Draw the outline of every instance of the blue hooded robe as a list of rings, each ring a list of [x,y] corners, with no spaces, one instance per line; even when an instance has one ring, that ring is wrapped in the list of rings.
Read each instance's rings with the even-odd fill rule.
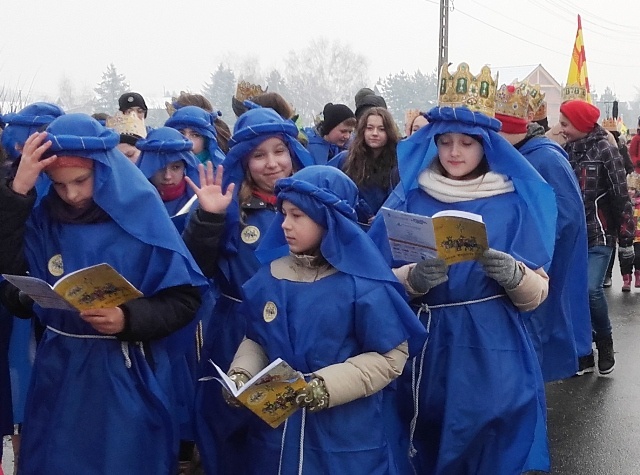
[[[171,338],[149,341],[144,354],[142,346],[99,333],[74,312],[36,307],[34,311],[46,329],[37,351],[23,428],[20,467],[20,474],[71,473],[95,474],[116,473],[170,474],[176,468],[178,444],[178,419],[173,413],[175,394],[171,364],[180,349],[173,347]],[[67,224],[51,219],[45,200],[36,205],[26,223],[25,254],[31,275],[53,284],[64,274],[105,261],[116,269],[146,296],[152,296],[161,290],[180,285],[205,286],[206,282],[168,216],[154,188],[134,165],[115,149],[120,137],[85,114],[68,114],[57,119],[46,129],[53,144],[50,151],[59,155],[77,156],[94,160],[93,200],[112,220],[89,224]]]
[[[275,209],[258,200],[256,208],[243,208],[243,218],[237,196],[244,178],[246,162],[251,152],[268,138],[277,137],[284,141],[289,150],[295,171],[313,163],[311,156],[297,140],[298,129],[292,121],[284,119],[270,108],[253,108],[241,115],[234,127],[234,134],[229,143],[231,148],[223,164],[224,168],[223,191],[231,183],[235,183],[234,199],[227,210],[225,220],[225,229],[217,264],[219,269],[215,278],[220,294],[208,324],[204,331],[204,344],[202,352],[202,376],[209,376],[214,370],[207,360],[212,360],[226,372],[240,343],[245,335],[245,320],[238,312],[238,307],[241,302],[241,286],[256,273],[260,265],[255,255],[255,251],[276,213]],[[239,460],[245,461],[244,454],[247,414],[243,416],[227,406],[222,397],[221,389],[216,381],[199,382],[196,392],[196,438],[205,470],[208,475],[233,472]]]
[[[182,160],[185,166],[185,174],[198,186],[200,185],[198,167],[199,162],[191,151],[193,147],[192,142],[188,140],[179,132],[173,128],[167,127],[163,127],[152,130],[146,138],[138,140],[136,146],[141,152],[137,165],[149,181],[156,172],[174,162]],[[175,216],[191,198],[195,194],[188,184],[183,195],[170,201],[163,201],[169,216]]]
[[[448,270],[448,280],[412,302],[429,333],[428,339],[419,356],[412,361],[403,375],[404,408],[413,408],[409,428],[412,445],[412,462],[417,473],[423,475],[465,474],[486,475],[523,473],[528,470],[549,470],[550,461],[546,431],[546,407],[543,380],[536,354],[520,313],[497,282],[487,276],[479,263],[472,261],[451,265]],[[501,122],[465,108],[436,107],[428,113],[429,124],[398,145],[400,183],[385,205],[390,208],[428,216],[446,209],[460,210],[483,215],[491,248],[507,253],[533,269],[548,266],[552,255],[555,233],[555,203],[553,191],[527,161],[505,140],[497,134]],[[516,191],[478,199],[448,203],[440,202],[418,187],[418,175],[437,158],[436,136],[449,132],[470,135],[481,141],[490,170],[508,176]],[[407,263],[393,262],[383,220],[377,218],[369,233],[394,267]]]
[[[164,126],[173,128],[177,130],[181,130],[189,128],[202,135],[205,139],[205,148],[208,152],[208,156],[206,161],[210,161],[214,164],[214,169],[225,159],[225,155],[218,145],[217,138],[217,132],[214,125],[214,122],[218,116],[218,113],[212,113],[196,106],[186,106],[176,110],[176,112],[165,122]]]
[[[590,354],[592,350],[592,342],[587,279],[587,234],[584,207],[578,182],[569,162],[565,151],[555,142],[545,137],[533,137],[525,142],[518,150],[554,189],[558,211],[555,247],[552,262],[548,272],[549,278],[549,292],[546,300],[536,310],[523,317],[537,352],[545,383],[573,376],[578,369],[578,357]]]
[[[309,127],[304,129],[306,135],[308,140],[307,149],[313,158],[314,164],[319,165],[326,165],[331,159],[344,150],[344,147],[340,147],[325,140],[319,133],[316,127]]]
[[[405,301],[403,289],[371,241],[357,224],[354,207],[358,197],[357,186],[338,169],[313,165],[277,182],[278,208],[285,199],[295,205],[326,230],[320,245],[321,254],[338,272],[313,282],[297,282],[273,277],[269,263],[289,252],[281,226],[284,218],[281,212],[276,216],[257,252],[263,267],[243,286],[244,302],[242,309],[247,319],[247,337],[261,345],[270,360],[282,358],[294,368],[307,375],[331,365],[343,363],[349,358],[367,352],[387,353],[405,341],[416,340],[419,347],[426,333]],[[386,429],[399,414],[384,404],[386,388],[371,395],[315,413],[299,411],[274,430],[256,418],[251,419],[247,473],[318,474],[334,473],[363,474],[402,474],[397,458],[395,433]],[[277,314],[274,320],[266,322],[262,312],[266,305],[276,306]]]

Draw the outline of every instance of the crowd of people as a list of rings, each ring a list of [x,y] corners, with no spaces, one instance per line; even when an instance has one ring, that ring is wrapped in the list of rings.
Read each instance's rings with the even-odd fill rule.
[[[232,131],[210,102],[201,95],[184,93],[167,105],[169,116],[162,128],[145,126],[148,109],[141,93],[123,94],[113,115],[67,113],[54,104],[39,102],[1,117],[4,160],[0,184],[0,273],[40,278],[51,285],[69,273],[107,262],[143,294],[118,306],[77,311],[48,307],[35,296],[3,279],[0,283],[0,432],[12,436],[17,474],[332,474],[511,475],[551,469],[544,383],[596,371],[605,376],[615,369],[612,327],[603,288],[617,249],[625,292],[640,286],[640,133],[632,139],[625,169],[626,146],[599,123],[600,110],[581,98],[565,97],[556,131],[549,133],[544,97],[538,85],[519,83],[497,86],[487,66],[475,77],[464,62],[453,72],[441,70],[439,105],[428,111],[408,110],[403,134],[387,109],[384,99],[367,87],[355,94],[355,107],[327,102],[316,125],[298,128],[294,108],[281,95],[244,83],[231,100],[237,119]],[[452,263],[429,252],[413,263],[397,258],[380,212],[383,207],[426,217],[449,210],[482,216],[489,244],[472,260]],[[293,396],[299,409],[276,429],[264,423],[214,380],[214,361],[239,389],[277,357],[302,374],[306,385]]]

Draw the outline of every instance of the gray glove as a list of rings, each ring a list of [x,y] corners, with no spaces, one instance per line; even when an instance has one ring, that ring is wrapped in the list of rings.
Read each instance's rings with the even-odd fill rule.
[[[625,260],[630,261],[634,259],[635,257],[634,247],[633,246],[630,246],[626,247],[619,247],[618,252],[618,256],[620,261],[624,261]]]
[[[486,274],[497,282],[507,290],[511,290],[515,289],[522,279],[524,275],[517,262],[513,257],[506,253],[492,249],[488,249],[483,254],[479,260]]]
[[[426,293],[432,288],[447,281],[448,279],[448,267],[445,261],[439,258],[431,258],[419,262],[410,270],[407,281],[412,289],[419,293]]]

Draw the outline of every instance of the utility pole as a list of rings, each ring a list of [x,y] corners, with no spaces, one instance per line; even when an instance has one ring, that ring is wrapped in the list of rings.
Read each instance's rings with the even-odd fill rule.
[[[437,74],[439,79],[440,77],[441,70],[443,65],[448,65],[448,31],[449,23],[448,19],[449,15],[449,0],[440,0],[440,16],[439,39],[438,65]]]

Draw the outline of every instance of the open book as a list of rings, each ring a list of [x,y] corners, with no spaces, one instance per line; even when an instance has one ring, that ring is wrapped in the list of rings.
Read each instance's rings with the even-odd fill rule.
[[[132,284],[108,264],[104,263],[74,271],[68,274],[51,286],[45,281],[34,277],[2,274],[5,279],[27,294],[41,307],[80,311],[90,309],[115,307],[135,298],[143,296]]]
[[[277,427],[299,408],[295,401],[297,392],[305,387],[307,383],[301,373],[295,370],[280,358],[271,363],[240,388],[236,388],[235,384],[213,361],[209,360],[221,377],[205,377],[200,380],[216,379],[240,402],[273,428]]]
[[[404,212],[383,207],[381,209],[393,257],[395,260],[407,262],[418,262],[427,258],[438,257],[443,259],[449,264],[478,259],[485,250],[489,248],[485,225],[480,215],[462,211],[452,210],[447,210],[439,212],[430,217]]]

